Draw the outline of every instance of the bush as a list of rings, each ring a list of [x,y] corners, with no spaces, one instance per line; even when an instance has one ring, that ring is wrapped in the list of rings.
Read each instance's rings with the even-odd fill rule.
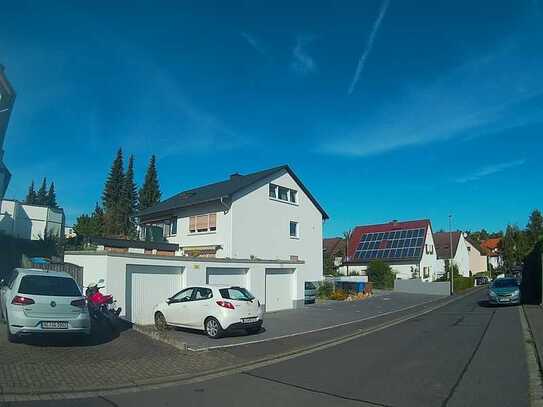
[[[390,266],[384,262],[380,260],[374,260],[369,263],[367,270],[368,280],[372,282],[374,287],[380,289],[392,289],[394,285],[395,276]]]
[[[474,286],[474,277],[455,276],[454,281],[454,291],[455,293],[459,293],[465,290]]]
[[[324,282],[318,287],[317,294],[319,298],[325,299],[330,297],[334,290],[334,287],[332,283],[328,282]]]
[[[337,290],[331,293],[328,298],[331,300],[337,300],[341,301],[345,300],[348,296],[349,295],[345,290],[341,289],[337,289]]]

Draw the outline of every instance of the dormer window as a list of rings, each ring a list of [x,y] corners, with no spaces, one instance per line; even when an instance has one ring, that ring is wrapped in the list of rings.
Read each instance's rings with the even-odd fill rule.
[[[298,203],[298,198],[297,191],[295,190],[280,186],[273,184],[269,184],[269,196],[270,198],[292,203]]]

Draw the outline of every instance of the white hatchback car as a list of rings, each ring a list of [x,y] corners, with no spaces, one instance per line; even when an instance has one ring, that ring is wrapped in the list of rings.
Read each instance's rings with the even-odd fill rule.
[[[249,333],[256,333],[261,329],[263,322],[263,312],[259,301],[247,290],[241,287],[206,285],[201,285],[184,289],[156,306],[154,310],[155,327],[159,330],[165,330],[169,326],[175,326],[203,330],[212,338],[220,338],[226,330],[244,329]]]
[[[85,298],[74,279],[68,273],[29,269],[15,269],[1,282],[0,293],[0,312],[7,325],[7,333],[9,342],[15,342],[21,335],[37,333],[64,333],[89,335],[91,330],[91,324]]]

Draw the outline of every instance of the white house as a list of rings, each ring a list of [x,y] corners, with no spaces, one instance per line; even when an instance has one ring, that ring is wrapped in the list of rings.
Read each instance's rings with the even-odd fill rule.
[[[15,99],[15,93],[4,73],[4,69],[2,65],[0,65],[0,201],[2,200],[10,180],[11,175],[3,161],[4,152],[3,148],[5,136],[10,116]]]
[[[437,256],[441,263],[440,274],[444,273],[449,262],[452,256],[454,264],[458,265],[459,274],[465,277],[469,277],[471,272],[470,263],[470,255],[468,250],[468,246],[463,233],[459,231],[454,232],[438,232],[434,234],[434,239],[436,248]],[[452,250],[451,247],[451,240],[452,242]]]
[[[390,265],[395,274],[397,279],[420,278],[424,281],[432,281],[436,278],[439,265],[434,248],[434,242],[430,220],[420,220],[399,222],[395,221],[383,224],[360,226],[354,228],[348,245],[347,258],[341,270],[348,268],[349,273],[365,274],[368,264],[374,260],[381,260]]]
[[[64,229],[64,237],[68,239],[71,238],[73,238],[77,236],[73,227],[74,226],[65,226]]]
[[[470,271],[472,275],[482,272],[488,272],[488,257],[485,253],[481,246],[478,244],[466,234],[464,234],[464,237],[468,252],[469,252],[469,261]]]
[[[152,323],[152,316],[148,312],[153,306],[187,285],[208,284],[226,284],[247,287],[269,311],[298,307],[304,303],[304,287],[306,281],[319,281],[323,279],[322,238],[322,226],[327,214],[291,169],[286,165],[246,175],[234,174],[227,180],[182,192],[138,214],[141,241],[114,241],[110,239],[100,239],[97,252],[67,253],[65,260],[83,267],[84,284],[103,277],[110,293],[117,297],[127,310],[124,316],[135,323]]]
[[[0,231],[8,235],[18,238],[36,240],[47,236],[62,237],[64,233],[64,213],[62,209],[54,209],[44,206],[25,204],[15,200],[4,199],[0,203]]]

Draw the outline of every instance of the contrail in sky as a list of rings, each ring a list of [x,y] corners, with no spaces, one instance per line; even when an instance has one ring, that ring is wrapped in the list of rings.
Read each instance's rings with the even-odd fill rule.
[[[365,63],[368,56],[372,49],[376,34],[379,28],[389,6],[390,0],[384,0],[384,1],[379,12],[379,14],[373,26],[365,48],[365,49],[360,58],[352,81],[348,90],[348,95],[352,94],[357,83],[364,68]]]

